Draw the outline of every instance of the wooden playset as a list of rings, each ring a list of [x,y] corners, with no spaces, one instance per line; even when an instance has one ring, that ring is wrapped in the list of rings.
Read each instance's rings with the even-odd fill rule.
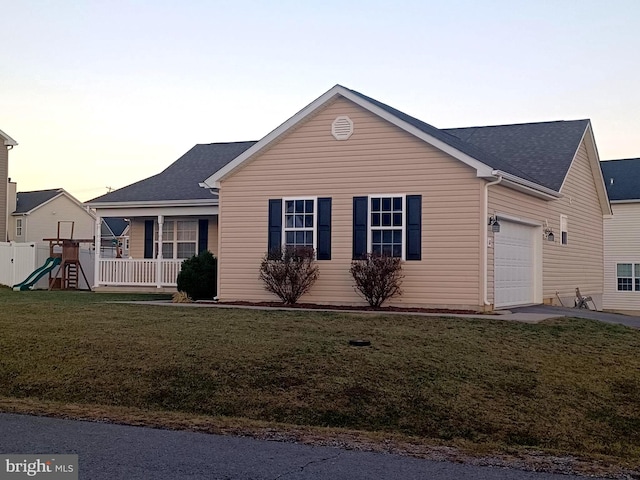
[[[56,238],[46,238],[42,240],[49,242],[49,256],[52,258],[60,258],[61,260],[58,268],[55,274],[49,272],[49,290],[81,290],[79,280],[79,271],[87,284],[87,290],[91,289],[80,260],[80,244],[94,243],[94,239],[73,239],[74,221],[59,221],[58,225]],[[61,238],[61,224],[70,223],[70,232],[68,238]]]

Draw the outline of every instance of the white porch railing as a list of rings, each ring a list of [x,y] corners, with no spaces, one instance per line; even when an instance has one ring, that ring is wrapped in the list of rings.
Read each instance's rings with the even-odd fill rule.
[[[113,286],[155,286],[162,287],[167,286],[171,287],[177,285],[176,280],[182,264],[183,260],[132,259],[99,259],[98,285]]]

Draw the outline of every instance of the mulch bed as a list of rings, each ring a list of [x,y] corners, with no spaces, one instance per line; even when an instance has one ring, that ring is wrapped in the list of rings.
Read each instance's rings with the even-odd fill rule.
[[[286,304],[279,302],[247,302],[243,301],[223,302],[209,302],[201,301],[198,303],[216,303],[220,305],[230,305],[260,307],[285,308],[307,309],[314,310],[343,310],[356,312],[361,311],[371,312],[406,313],[430,313],[453,314],[478,314],[483,312],[471,310],[460,310],[438,309],[411,307],[393,307],[389,306],[376,308],[368,306],[334,305],[324,305],[309,303]]]

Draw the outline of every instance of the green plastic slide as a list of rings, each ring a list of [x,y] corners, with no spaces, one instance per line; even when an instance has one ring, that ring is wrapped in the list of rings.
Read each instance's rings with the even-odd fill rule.
[[[20,291],[31,290],[38,280],[48,273],[61,263],[61,258],[57,257],[49,257],[42,266],[37,269],[33,272],[22,282],[13,286],[13,291]]]

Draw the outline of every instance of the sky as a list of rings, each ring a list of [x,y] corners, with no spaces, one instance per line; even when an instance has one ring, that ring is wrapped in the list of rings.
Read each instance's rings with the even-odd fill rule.
[[[534,0],[304,1],[130,0],[0,0],[3,24],[0,30],[0,129],[20,143],[9,153],[9,174],[20,192],[62,187],[83,202],[162,171],[197,143],[259,140],[337,83],[358,91],[440,128],[591,118],[601,160],[640,157],[640,32],[640,0]]]

